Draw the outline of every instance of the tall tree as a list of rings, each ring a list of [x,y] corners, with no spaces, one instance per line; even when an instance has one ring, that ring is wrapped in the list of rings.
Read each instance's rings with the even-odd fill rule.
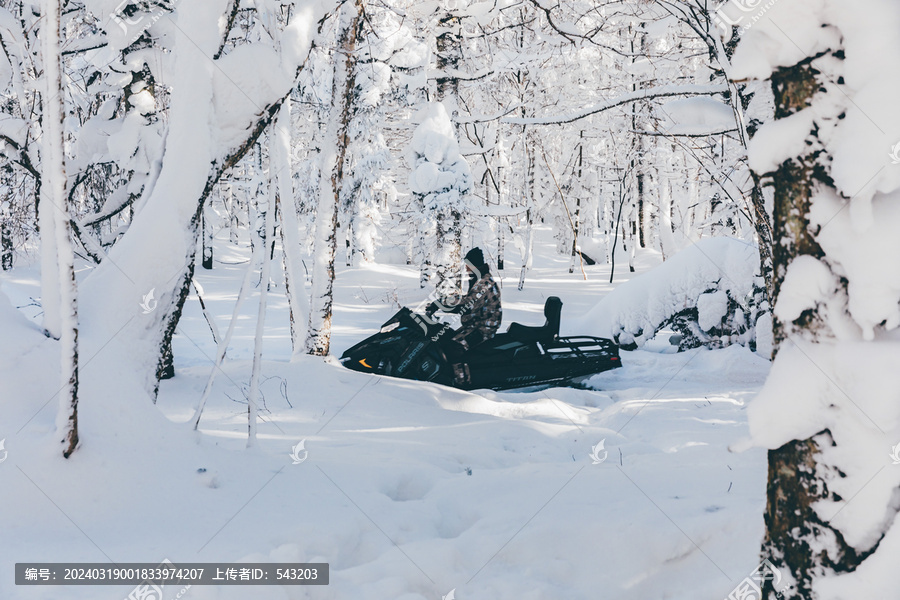
[[[445,0],[437,20],[438,24],[435,38],[436,56],[436,88],[435,101],[443,103],[452,122],[458,124],[459,110],[459,69],[462,56],[462,45],[461,18],[450,8],[451,2]],[[437,278],[436,285],[444,294],[459,292],[461,284],[459,266],[461,259],[463,207],[464,197],[460,196],[453,204],[443,207],[436,216],[435,238],[437,246],[433,262]]]
[[[155,43],[167,47],[157,67],[170,85],[167,131],[160,156],[159,174],[151,190],[146,189],[129,227],[104,261],[83,282],[81,293],[83,311],[89,311],[82,331],[94,352],[109,342],[122,346],[121,358],[130,364],[121,393],[136,397],[145,394],[154,397],[158,389],[159,369],[147,370],[150,364],[162,365],[163,350],[169,346],[190,288],[202,210],[217,180],[252,148],[263,131],[270,126],[304,65],[319,21],[331,5],[314,2],[296,2],[283,38],[276,44],[269,40],[233,44],[228,54],[220,51],[229,36],[231,1],[212,0],[199,4],[178,4],[173,12],[155,22],[149,31],[164,34]],[[152,323],[134,321],[136,299],[153,290],[160,303],[148,318]],[[103,381],[92,381],[95,393],[102,393]]]
[[[356,0],[341,7],[336,34],[337,42],[334,54],[334,71],[332,87],[332,102],[324,135],[316,213],[314,257],[310,308],[306,347],[307,354],[323,356],[328,354],[330,345],[333,296],[334,268],[340,196],[344,180],[345,159],[349,140],[348,128],[352,117],[352,106],[356,93],[354,75],[357,39],[359,32],[362,9],[362,0]]]
[[[42,181],[44,223],[52,224],[43,234],[42,239],[56,254],[51,260],[43,262],[42,268],[52,268],[52,275],[44,273],[44,277],[55,277],[57,281],[58,306],[45,306],[45,310],[59,310],[56,321],[61,352],[61,388],[59,392],[60,405],[57,420],[57,428],[63,435],[63,455],[67,458],[74,452],[79,441],[78,430],[78,325],[77,292],[74,269],[74,255],[71,243],[70,215],[67,201],[66,186],[64,120],[64,104],[66,90],[63,79],[61,49],[61,0],[44,0],[43,9],[45,20],[42,31],[44,77],[46,85],[42,95],[43,103]]]
[[[808,599],[881,598],[895,596],[896,549],[900,543],[900,473],[884,469],[893,439],[900,431],[900,405],[897,401],[896,362],[900,357],[896,334],[900,323],[900,289],[884,281],[885,273],[898,273],[900,250],[895,233],[900,224],[900,178],[888,163],[889,142],[900,139],[900,122],[888,100],[890,86],[883,74],[890,63],[871,52],[872,44],[894,40],[900,17],[897,11],[870,1],[851,5],[831,0],[813,5],[798,19],[787,5],[776,5],[744,35],[735,54],[733,77],[768,78],[775,98],[775,120],[762,126],[750,143],[750,163],[762,183],[773,187],[775,337],[777,354],[768,381],[748,412],[753,441],[769,449],[765,538],[761,552],[779,571],[765,582],[764,597]],[[804,39],[809,52],[800,52],[792,39]]]

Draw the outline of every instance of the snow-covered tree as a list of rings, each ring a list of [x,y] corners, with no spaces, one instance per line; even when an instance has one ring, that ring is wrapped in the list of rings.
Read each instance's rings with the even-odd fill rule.
[[[49,297],[45,298],[44,312],[58,315],[52,321],[57,330],[47,329],[47,334],[59,339],[61,354],[61,384],[57,428],[63,436],[63,455],[67,458],[74,452],[79,441],[78,426],[78,398],[79,364],[77,289],[75,277],[66,181],[64,119],[65,90],[63,80],[61,46],[61,0],[44,0],[43,9],[46,20],[42,29],[44,78],[46,85],[42,92],[43,103],[42,212],[46,216],[43,220],[42,237],[45,258],[42,262],[44,280],[56,278],[56,286],[44,286],[44,291],[56,296],[51,303]],[[52,251],[55,256],[46,256]]]
[[[167,49],[159,54],[156,79],[164,81],[170,88],[167,116],[167,128],[158,176],[152,188],[145,189],[131,223],[108,256],[83,282],[81,292],[85,341],[91,348],[99,348],[111,339],[125,343],[120,354],[132,365],[126,394],[155,396],[160,370],[149,365],[163,366],[162,358],[170,343],[190,288],[202,209],[218,179],[250,150],[262,132],[271,125],[304,64],[318,21],[331,6],[318,3],[292,3],[291,18],[278,44],[265,40],[237,43],[227,53],[222,50],[230,33],[232,1],[219,0],[198,5],[181,3],[149,28],[156,45]],[[140,319],[135,319],[136,301],[153,289],[159,301],[157,309]],[[96,14],[114,14],[117,4],[103,0],[95,0],[86,4]],[[107,30],[113,47],[130,42],[113,23]]]
[[[307,354],[327,356],[330,343],[333,296],[334,268],[341,189],[345,183],[344,169],[349,141],[349,130],[356,87],[354,77],[357,42],[361,17],[361,1],[342,5],[336,29],[336,40],[333,63],[334,67],[332,82],[331,105],[322,141],[323,145],[319,178],[314,239],[315,243],[310,308],[306,347]]]
[[[900,322],[899,249],[896,232],[900,224],[900,168],[890,162],[890,148],[900,137],[900,117],[892,100],[896,95],[896,77],[892,77],[900,16],[894,5],[873,0],[855,3],[826,0],[778,3],[746,32],[735,53],[732,77],[769,80],[775,100],[775,121],[763,125],[750,142],[750,165],[760,179],[774,191],[774,308],[777,355],[768,381],[748,413],[754,443],[769,448],[766,533],[761,552],[780,572],[766,584],[765,598],[837,599],[842,598],[887,598],[895,594],[896,553],[900,547],[899,517],[900,472],[887,466],[891,447],[900,437],[900,407],[896,364],[900,354],[897,337]]]
[[[422,216],[416,241],[418,248],[423,276],[419,282],[424,285],[428,265],[433,265],[436,273],[438,292],[442,294],[450,294],[458,289],[457,278],[460,258],[458,254],[460,245],[459,214],[466,201],[466,194],[471,190],[471,173],[467,161],[461,156],[455,130],[446,109],[442,103],[435,102],[425,106],[418,115],[418,124],[409,147],[407,159],[411,169],[409,186],[422,210]]]

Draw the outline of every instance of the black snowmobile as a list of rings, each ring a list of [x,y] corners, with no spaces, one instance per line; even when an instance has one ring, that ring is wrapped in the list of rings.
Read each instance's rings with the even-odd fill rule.
[[[584,376],[598,373],[621,366],[617,344],[608,339],[586,336],[558,337],[562,302],[557,296],[546,299],[544,310],[546,321],[543,326],[535,327],[512,323],[506,333],[501,333],[466,353],[460,363],[451,364],[439,344],[444,336],[451,337],[455,331],[447,324],[403,307],[382,326],[380,331],[345,351],[340,360],[345,367],[358,371],[421,381],[430,381],[463,389],[505,389],[569,381]]]

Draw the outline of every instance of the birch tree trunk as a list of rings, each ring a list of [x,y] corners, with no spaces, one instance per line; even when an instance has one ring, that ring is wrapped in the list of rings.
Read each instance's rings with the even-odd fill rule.
[[[760,271],[765,283],[766,291],[770,306],[774,304],[774,279],[773,268],[774,238],[772,222],[766,204],[759,177],[751,172],[753,186],[750,195],[750,201],[753,213],[753,224],[756,232],[760,256]],[[717,35],[711,35],[714,46],[710,50],[716,57],[717,62],[722,66],[731,92],[728,97],[733,113],[740,141],[745,149],[749,148],[750,134],[745,113],[746,99],[741,84],[736,83],[731,75],[732,69],[730,60],[722,41]]]
[[[10,230],[7,224],[4,222],[0,224],[0,269],[7,271],[11,270],[13,267],[13,243]]]
[[[208,207],[203,210],[201,226],[202,232],[202,267],[207,270],[213,269],[213,241],[214,239],[212,227],[209,221],[208,214],[212,209]]]
[[[301,256],[302,244],[299,233],[300,226],[293,186],[291,153],[290,149],[291,105],[289,97],[282,106],[274,127],[270,157],[271,164],[277,174],[278,192],[278,207],[277,214],[280,220],[280,230],[283,254],[285,278],[285,290],[289,305],[292,348],[292,355],[296,357],[304,353],[309,311],[309,304]]]
[[[343,172],[348,141],[348,128],[351,118],[354,89],[355,50],[360,22],[361,0],[345,4],[341,9],[337,34],[337,49],[334,56],[334,76],[332,90],[332,105],[324,138],[325,147],[323,151],[316,214],[314,257],[309,323],[306,342],[306,353],[321,356],[328,355],[330,344],[333,296],[334,269],[340,192],[343,182]]]
[[[54,213],[57,209],[52,206],[52,193],[45,190],[43,185],[38,192],[38,201],[37,205],[39,228],[41,240],[41,306],[43,311],[42,324],[45,335],[54,339],[59,339],[61,332],[60,281],[56,235],[55,229],[57,220]],[[47,93],[54,94],[48,88]]]
[[[459,102],[459,82],[458,71],[462,57],[461,46],[462,35],[460,18],[448,10],[439,17],[435,41],[436,51],[436,101],[443,103],[456,129],[457,137],[461,138],[458,124]],[[436,252],[432,262],[437,279],[436,288],[443,295],[452,295],[460,292],[462,282],[459,268],[462,258],[462,241],[463,215],[460,206],[449,207],[449,212],[437,215],[435,236],[436,240]],[[444,5],[450,4],[445,0]]]
[[[661,169],[658,174],[659,212],[659,238],[661,254],[664,261],[676,252],[671,216],[672,208],[672,203],[670,183],[668,174],[665,169]]]
[[[533,227],[536,209],[537,185],[537,178],[536,171],[537,167],[535,153],[534,135],[526,128],[522,136],[525,162],[524,201],[526,208],[526,228],[524,245],[523,259],[518,286],[519,291],[524,289],[526,274],[531,268],[533,261]]]
[[[77,287],[74,271],[74,255],[71,243],[70,219],[66,191],[65,146],[63,121],[65,92],[63,81],[60,46],[61,30],[60,23],[61,13],[60,0],[44,0],[43,58],[46,86],[43,96],[43,148],[42,167],[43,213],[46,221],[52,223],[51,230],[54,236],[55,264],[54,273],[57,277],[59,338],[61,354],[61,388],[59,392],[59,407],[56,424],[58,433],[62,434],[63,456],[67,458],[74,452],[79,441],[78,430],[78,328]],[[49,235],[45,230],[41,235]]]
[[[263,216],[257,245],[260,268],[260,294],[257,315],[252,369],[248,399],[248,434],[247,447],[252,447],[256,445],[257,422],[258,416],[258,404],[261,396],[259,388],[260,382],[263,337],[264,333],[271,262],[270,248],[274,237],[274,217],[277,181],[270,162],[269,169],[269,185],[266,210]]]

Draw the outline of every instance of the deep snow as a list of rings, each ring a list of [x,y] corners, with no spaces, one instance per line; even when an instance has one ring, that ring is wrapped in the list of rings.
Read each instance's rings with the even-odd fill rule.
[[[131,587],[14,587],[13,563],[28,561],[314,561],[331,563],[329,587],[193,587],[181,596],[190,600],[243,598],[440,599],[454,589],[458,600],[611,598],[627,600],[723,598],[757,566],[765,497],[765,450],[730,453],[727,446],[747,435],[745,407],[766,379],[769,363],[741,347],[671,354],[664,342],[649,342],[642,351],[622,352],[623,368],[590,378],[589,389],[557,388],[509,392],[463,391],[346,371],[333,360],[304,357],[292,363],[286,303],[280,284],[270,291],[262,376],[265,401],[256,449],[246,450],[246,404],[239,401],[250,376],[257,289],[245,305],[231,346],[196,434],[187,423],[209,375],[215,346],[195,299],[188,303],[174,345],[178,377],[162,384],[156,408],[115,396],[116,369],[109,370],[109,397],[82,400],[82,445],[68,462],[62,458],[53,432],[58,351],[22,314],[37,315],[36,306],[16,312],[0,294],[0,436],[10,454],[0,466],[3,509],[0,513],[0,598],[118,600],[126,597]],[[416,269],[385,264],[338,269],[333,353],[337,355],[383,322],[396,308],[391,299],[412,305],[422,298]],[[584,314],[609,290],[607,265],[585,267],[589,280],[568,272],[566,258],[539,259],[553,254],[548,239],[522,292],[516,291],[517,265],[503,273],[504,329],[510,321],[539,324],[544,297],[557,294],[564,300],[563,324]],[[209,308],[224,332],[243,270],[249,253],[222,246],[213,271],[197,271]],[[36,269],[22,268],[0,279],[0,289],[19,307],[38,294]],[[291,448],[305,439],[306,461],[292,465]],[[660,260],[654,253],[638,255],[639,273]],[[114,360],[82,356],[85,370]],[[593,465],[592,449],[603,440],[602,462]],[[627,268],[617,270],[616,284],[628,278]]]

